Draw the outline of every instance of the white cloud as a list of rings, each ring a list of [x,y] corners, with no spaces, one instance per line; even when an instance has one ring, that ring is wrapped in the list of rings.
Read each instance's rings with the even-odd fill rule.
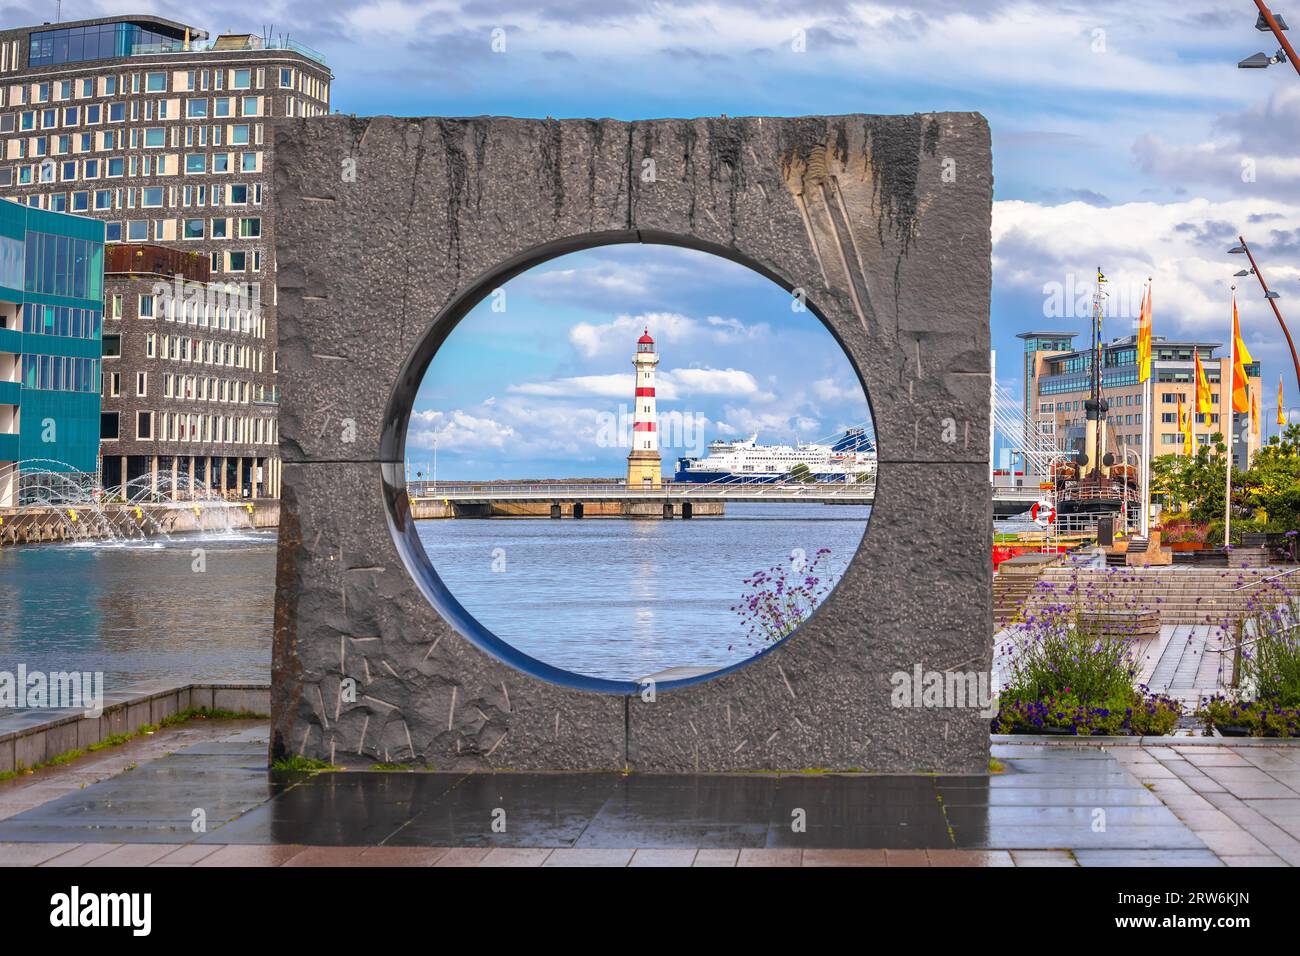
[[[767,410],[749,407],[726,406],[722,419],[717,424],[717,429],[720,434],[728,436],[746,436],[757,433],[762,441],[764,435],[780,436],[799,435],[801,440],[808,441],[829,437],[821,434],[821,424],[817,419],[789,410],[771,409]]]
[[[1272,288],[1294,288],[1300,276],[1295,257],[1298,234],[1266,228],[1265,223],[1300,223],[1300,206],[1256,197],[1217,202],[1202,198],[1170,203],[1129,203],[1103,208],[1080,203],[1046,206],[1019,201],[1003,201],[994,204],[993,227],[995,282],[1005,291],[1046,301],[1045,284],[1067,284],[1072,273],[1080,288],[1091,283],[1096,264],[1101,264],[1113,291],[1137,290],[1148,275],[1153,278],[1154,327],[1156,335],[1193,335],[1224,342],[1230,324],[1229,285],[1237,281],[1245,339],[1269,350],[1276,346],[1277,328],[1253,276],[1235,280],[1231,274],[1246,265],[1244,257],[1227,255],[1227,248],[1236,244],[1238,231],[1245,232]],[[1040,312],[1019,317],[1019,327],[1044,326],[1087,333],[1087,315],[1055,321]],[[1106,336],[1131,334],[1131,315],[1104,322]]]
[[[1202,183],[1223,195],[1300,198],[1300,159],[1295,154],[1295,143],[1300,134],[1300,86],[1290,83],[1241,111],[1220,116],[1213,122],[1209,140],[1173,144],[1160,135],[1146,134],[1134,141],[1133,152],[1139,167],[1147,174],[1178,183]]]
[[[811,383],[813,394],[818,400],[829,402],[862,402],[863,392],[861,386],[856,382],[846,385],[841,385],[831,378],[820,378]]]
[[[734,344],[756,340],[769,334],[771,330],[767,323],[748,324],[736,318],[729,318],[713,315],[705,319],[713,341],[718,344]]]
[[[552,398],[567,398],[583,396],[593,396],[631,400],[634,388],[634,375],[630,372],[625,374],[613,374],[576,376],[540,382],[511,385],[508,389],[511,393]]]
[[[659,378],[674,388],[675,392],[683,396],[722,395],[733,395],[739,397],[749,397],[761,401],[771,400],[774,396],[761,390],[754,376],[748,372],[731,368],[724,369],[706,368],[678,368],[663,372]]]
[[[494,419],[471,414],[460,409],[449,412],[430,410],[417,410],[413,412],[408,432],[408,444],[417,448],[432,448],[435,444],[441,449],[464,451],[480,450],[486,448],[502,448],[516,436],[515,429]]]
[[[579,323],[570,328],[569,337],[572,346],[585,358],[590,359],[602,355],[625,353],[630,357],[635,351],[637,339],[647,328],[656,342],[680,343],[690,338],[698,329],[696,322],[685,315],[667,312],[650,312],[636,315],[621,315],[612,321],[603,324]]]

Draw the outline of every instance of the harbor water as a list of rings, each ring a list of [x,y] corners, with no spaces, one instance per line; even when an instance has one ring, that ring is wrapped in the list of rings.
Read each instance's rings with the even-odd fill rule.
[[[631,679],[676,666],[716,668],[745,658],[761,648],[747,641],[745,625],[733,610],[753,572],[790,562],[791,553],[800,548],[811,558],[827,547],[831,572],[841,573],[860,543],[870,511],[866,506],[730,503],[725,517],[692,520],[550,519],[439,520],[419,522],[419,533],[428,555],[455,595],[484,625],[523,652],[562,668],[600,677]],[[275,536],[271,531],[176,536],[123,545],[100,542],[9,547],[0,553],[0,669],[103,671],[109,690],[144,680],[269,681],[274,594]],[[195,548],[202,550],[202,570],[196,570]]]

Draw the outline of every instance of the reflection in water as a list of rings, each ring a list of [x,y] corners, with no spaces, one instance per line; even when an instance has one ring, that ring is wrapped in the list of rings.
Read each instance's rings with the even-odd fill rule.
[[[212,681],[268,681],[274,596],[275,534],[271,531],[230,534],[193,535],[121,545],[95,543],[10,547],[0,550],[0,576],[4,597],[0,604],[0,670],[13,672],[21,664],[34,671],[77,670],[104,671],[106,691],[120,690],[126,684],[155,679],[194,679]]]
[[[731,609],[743,591],[743,580],[754,572],[788,560],[793,549],[803,548],[810,560],[818,548],[831,548],[831,569],[840,574],[857,549],[871,509],[867,506],[754,504],[728,503],[726,517],[672,521],[615,519],[437,520],[419,522],[419,534],[431,561],[455,597],[488,629],[526,654],[571,671],[614,679],[637,679],[673,666],[720,667],[746,658],[762,648],[750,644],[740,620]],[[505,549],[505,569],[493,571],[493,551]]]

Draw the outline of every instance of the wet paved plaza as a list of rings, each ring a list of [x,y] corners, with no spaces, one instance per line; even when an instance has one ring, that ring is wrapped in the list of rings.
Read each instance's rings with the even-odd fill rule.
[[[283,778],[265,772],[266,727],[247,724],[180,729],[0,786],[0,863],[20,865],[283,865],[1102,865],[1300,865],[1300,746],[1290,743],[1235,745],[1171,737],[1163,745],[1102,747],[1073,741],[994,744],[1003,772],[971,776],[891,776],[848,774],[649,775],[606,773],[541,773],[345,772]],[[195,833],[196,810],[207,826]]]

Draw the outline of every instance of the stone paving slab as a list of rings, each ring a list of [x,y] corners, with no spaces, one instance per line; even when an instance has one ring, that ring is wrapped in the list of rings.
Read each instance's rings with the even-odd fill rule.
[[[0,864],[23,866],[219,866],[223,865],[366,866],[717,866],[1005,866],[1300,865],[1300,793],[1295,788],[1300,742],[1270,741],[1272,747],[1214,740],[1112,748],[1096,742],[995,739],[993,750],[1006,772],[963,776],[864,775],[350,772],[271,780],[265,769],[265,727],[179,728],[125,746],[135,750],[56,768],[0,786],[0,805],[15,808],[0,824]],[[191,810],[206,807],[208,832],[191,831]],[[503,833],[491,826],[497,810],[505,812]]]

